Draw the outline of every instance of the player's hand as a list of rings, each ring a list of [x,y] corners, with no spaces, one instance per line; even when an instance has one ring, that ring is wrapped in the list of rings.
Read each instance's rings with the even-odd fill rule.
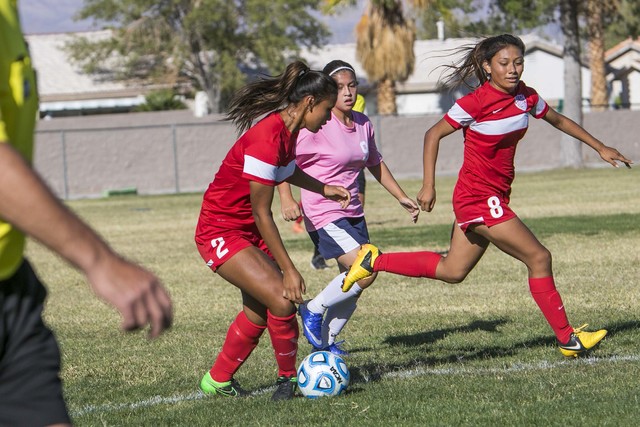
[[[344,209],[349,205],[351,196],[348,190],[341,186],[325,185],[323,189],[323,197],[336,201],[340,203],[342,209]]]
[[[420,210],[418,205],[414,200],[407,197],[403,197],[398,200],[401,206],[411,215],[413,223],[417,222]]]
[[[149,337],[154,338],[158,336],[172,324],[173,315],[171,299],[157,277],[143,268],[116,255],[105,255],[105,259],[99,261],[87,275],[89,281],[93,290],[97,296],[117,309],[122,317],[122,329],[126,331],[132,331],[151,325]]]
[[[302,214],[299,204],[294,200],[286,201],[281,199],[281,212],[282,216],[285,221],[293,221],[299,218]]]
[[[612,147],[605,146],[598,151],[602,159],[613,166],[618,167],[617,160],[625,164],[627,168],[631,168],[632,161],[628,159],[620,153],[619,154],[618,150]]]
[[[436,189],[432,186],[423,186],[420,190],[417,195],[417,200],[422,210],[427,212],[431,212],[435,206],[436,200]]]
[[[299,304],[304,302],[302,297],[306,292],[306,286],[303,278],[300,274],[296,269],[291,269],[283,272],[283,297],[295,303]]]

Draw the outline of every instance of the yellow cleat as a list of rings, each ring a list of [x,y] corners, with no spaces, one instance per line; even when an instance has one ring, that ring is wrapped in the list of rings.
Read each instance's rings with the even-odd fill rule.
[[[348,292],[355,283],[372,275],[373,273],[373,265],[380,253],[379,249],[375,246],[371,244],[364,244],[359,251],[355,260],[343,281],[342,288],[342,292]]]
[[[582,353],[596,346],[607,334],[607,330],[602,329],[594,332],[583,331],[584,328],[589,325],[585,324],[574,330],[570,337],[569,343],[563,344],[559,344],[559,349],[562,354],[567,357],[577,357]]]

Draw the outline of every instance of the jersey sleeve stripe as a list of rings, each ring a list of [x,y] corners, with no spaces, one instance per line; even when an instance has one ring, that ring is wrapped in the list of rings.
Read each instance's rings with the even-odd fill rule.
[[[549,108],[546,102],[540,97],[539,97],[534,109],[535,111],[534,117],[538,119],[544,117],[546,114]]]
[[[283,181],[287,178],[292,175],[295,169],[295,160],[293,160],[287,165],[278,167],[251,156],[245,154],[244,159],[244,163],[243,174],[255,177],[262,182],[278,183]]]
[[[456,102],[447,113],[444,119],[446,119],[447,115],[450,120],[446,120],[451,124],[457,128],[465,126],[469,126],[475,119],[468,113]],[[455,122],[457,125],[456,127],[451,121]]]

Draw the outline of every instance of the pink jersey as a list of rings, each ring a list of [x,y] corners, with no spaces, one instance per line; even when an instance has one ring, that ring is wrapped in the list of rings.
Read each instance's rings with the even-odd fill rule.
[[[295,167],[295,142],[298,134],[291,134],[285,125],[279,113],[272,113],[252,127],[233,145],[205,193],[196,232],[196,238],[208,239],[208,229],[247,229],[255,223],[252,212],[249,182],[254,181],[267,185],[275,186],[291,176]]]
[[[358,187],[356,179],[360,171],[365,167],[371,167],[380,164],[382,157],[377,149],[372,124],[366,115],[353,111],[353,127],[347,127],[332,113],[331,119],[315,134],[304,129],[300,131],[297,143],[296,154],[296,162],[301,169],[325,184],[338,185],[346,188],[350,191],[351,201],[348,207],[343,209],[334,201],[326,199],[319,194],[302,189],[301,198],[307,230],[311,231],[319,229],[338,219],[346,217],[359,217],[365,215],[358,196]]]
[[[487,82],[475,91],[459,99],[443,118],[456,129],[463,128],[465,145],[464,152],[464,159],[455,189],[466,193],[480,196],[498,194],[509,194],[514,177],[514,159],[517,143],[526,133],[530,114],[537,118],[545,117],[549,106],[533,89],[520,82],[514,93],[507,93],[497,90]]]

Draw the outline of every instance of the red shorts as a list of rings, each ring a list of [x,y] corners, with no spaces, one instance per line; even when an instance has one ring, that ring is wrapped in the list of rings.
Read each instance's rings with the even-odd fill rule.
[[[207,264],[214,272],[223,264],[237,253],[243,249],[250,246],[254,246],[258,248],[268,255],[272,260],[274,258],[255,225],[250,229],[246,230],[238,229],[232,230],[211,228],[207,230],[208,239],[197,235],[195,239],[198,251]]]
[[[469,226],[475,224],[483,224],[489,227],[509,220],[518,216],[508,207],[509,199],[508,195],[499,194],[488,196],[481,196],[466,194],[466,192],[456,187],[453,197],[453,208],[457,224],[466,233]]]

